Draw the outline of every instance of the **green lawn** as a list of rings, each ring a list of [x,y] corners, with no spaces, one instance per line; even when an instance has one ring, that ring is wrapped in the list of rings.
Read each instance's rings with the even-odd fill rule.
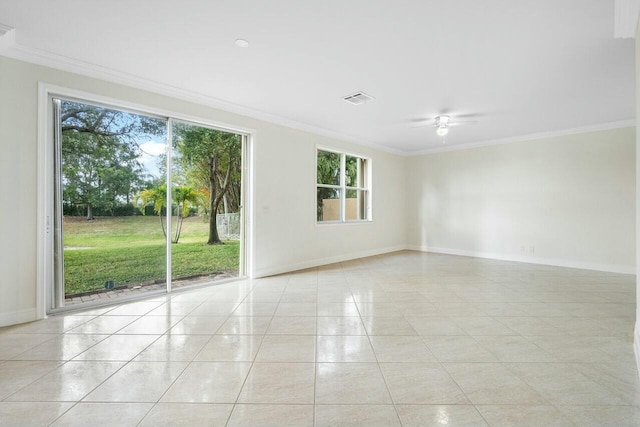
[[[87,221],[83,218],[75,217],[64,217],[64,266],[65,294],[70,295],[104,288],[106,280],[113,280],[116,286],[141,284],[165,279],[165,242],[158,216],[134,216],[130,217],[100,217],[93,221]],[[239,241],[229,241],[222,245],[211,246],[206,244],[208,233],[208,223],[201,218],[193,217],[185,220],[180,242],[172,245],[172,267],[174,279],[209,274],[224,270],[233,270],[237,272],[239,259]]]

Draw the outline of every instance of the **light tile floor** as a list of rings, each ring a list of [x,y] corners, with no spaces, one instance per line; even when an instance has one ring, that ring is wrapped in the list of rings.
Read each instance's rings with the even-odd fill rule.
[[[635,276],[405,251],[260,280],[242,280],[122,305],[49,318],[43,321],[0,329],[0,425],[5,426],[401,426],[640,426],[640,386],[631,342],[635,315]]]

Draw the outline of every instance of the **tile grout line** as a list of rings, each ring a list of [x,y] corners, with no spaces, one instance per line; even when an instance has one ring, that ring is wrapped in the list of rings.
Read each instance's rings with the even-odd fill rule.
[[[446,368],[441,360],[436,355],[431,349],[425,341],[423,335],[418,334],[423,344],[433,356],[440,368],[456,386],[462,393],[465,397],[469,403],[485,422],[489,427],[490,424],[485,418],[479,410],[476,405],[469,397],[467,393],[452,376]],[[435,309],[438,309],[437,305]],[[412,324],[409,322],[410,326]]]
[[[147,348],[159,339],[158,337],[143,349],[127,361],[119,361],[125,363],[117,369],[96,386],[86,393],[83,397],[78,400],[66,411],[54,420],[52,422],[50,425],[54,423],[59,419],[81,403],[82,403],[83,399],[88,396],[126,366],[138,355]],[[119,329],[108,336],[105,340],[114,335],[120,330],[132,323],[133,321]],[[86,350],[74,357],[77,357],[90,349],[86,349]],[[96,343],[92,348],[100,343]],[[117,361],[107,361],[110,362],[119,362]],[[86,403],[95,403],[93,402],[83,402]],[[139,316],[139,318],[143,317],[144,316]],[[113,403],[112,401],[107,403]],[[135,321],[139,319],[133,320]],[[99,342],[103,342],[103,340]]]
[[[251,373],[255,364],[256,359],[264,342],[264,338],[269,329],[279,305],[282,298],[282,294],[277,303],[276,308],[274,312],[271,316],[270,320],[261,339],[256,352],[252,359],[251,364],[243,381],[239,388],[238,393],[225,423],[225,427],[228,425],[239,403],[240,396]],[[252,292],[253,292],[254,288],[247,294],[240,303],[245,301]],[[221,324],[220,328],[223,326]]]
[[[318,313],[319,282],[319,271],[316,267],[315,273],[316,279],[315,278],[316,292],[316,309],[315,324],[314,349],[314,371],[313,394],[312,419],[312,425],[315,427],[317,423],[316,414],[317,385],[318,367],[318,324],[319,320]]]
[[[143,417],[138,424],[142,423],[149,414],[160,402],[169,390],[177,381],[182,375],[192,364],[204,348],[210,342],[214,335],[211,335],[207,341],[203,346],[186,365],[182,370],[165,390],[159,398],[147,412]],[[187,317],[206,302],[206,300],[197,305],[178,322],[170,327],[162,336],[167,336],[171,329]],[[198,334],[185,334],[188,336],[193,336]],[[173,361],[168,360],[167,363],[171,363]]]
[[[397,419],[400,426],[404,425],[403,424],[402,419],[396,403],[391,392],[386,378],[381,368],[379,359],[372,342],[371,337],[368,330],[364,325],[364,321],[362,319],[362,315],[360,311],[360,308],[356,305],[359,315],[359,319],[362,324],[374,357],[376,361],[376,365],[383,381],[385,385],[386,390],[394,410]]]

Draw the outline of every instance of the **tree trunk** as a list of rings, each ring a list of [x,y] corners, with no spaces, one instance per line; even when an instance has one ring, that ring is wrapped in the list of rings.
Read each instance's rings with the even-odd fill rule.
[[[175,237],[173,241],[176,245],[179,241],[179,237],[180,238],[183,221],[184,219],[180,213],[179,211],[178,214],[176,218],[176,230]]]
[[[161,225],[163,233],[163,235],[166,239],[166,235],[165,226],[162,218],[161,210],[158,215],[160,220]]]
[[[210,204],[209,225],[209,238],[207,244],[212,245],[219,244],[223,244],[219,237],[217,226],[217,208],[220,201],[211,200]]]
[[[211,245],[218,244],[223,244],[220,239],[219,236],[217,228],[216,219],[216,214],[211,214],[210,216],[209,239],[207,243],[207,244]]]
[[[209,238],[207,244],[210,245],[221,244],[217,228],[217,210],[219,202],[219,198],[217,197],[215,185],[215,173],[211,173],[209,179],[209,189],[210,193],[209,206]],[[213,160],[211,165],[212,171],[215,166],[213,166],[214,161]]]
[[[94,220],[93,212],[93,208],[91,203],[88,203],[87,206],[87,220],[89,221]]]
[[[217,214],[218,208],[229,188],[233,160],[230,152],[229,155],[229,164],[225,173],[224,178],[218,177],[219,159],[216,155],[212,155],[209,159],[208,165],[209,169],[209,216],[209,238],[207,243],[210,245],[217,244],[223,244],[220,239],[217,228]]]

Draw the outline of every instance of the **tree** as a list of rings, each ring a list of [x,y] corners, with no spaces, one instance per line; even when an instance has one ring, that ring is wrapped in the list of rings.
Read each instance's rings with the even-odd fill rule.
[[[184,218],[189,217],[190,209],[201,205],[205,197],[202,193],[190,187],[182,186],[173,187],[172,196],[172,203],[176,203],[176,219],[175,232],[172,238],[172,243],[178,243],[180,238]],[[163,233],[166,238],[167,232],[163,218],[163,209],[166,213],[167,189],[166,184],[162,184],[148,189],[142,190],[135,198],[141,212],[144,216],[146,213],[146,207],[151,205],[155,214],[159,217]]]
[[[208,244],[222,244],[217,230],[216,215],[224,201],[226,196],[232,196],[237,208],[240,201],[240,189],[241,138],[239,135],[208,128],[179,123],[174,126],[174,139],[173,143],[176,150],[176,162],[180,164],[185,173],[185,178],[193,184],[208,196],[207,210],[209,215],[209,231]]]
[[[173,189],[173,200],[177,205],[177,209],[176,234],[173,242],[178,243],[181,234],[182,226],[184,219],[189,216],[190,210],[192,207],[196,207],[201,205],[206,197],[204,193],[191,187],[184,186],[180,186]]]
[[[142,214],[146,215],[146,207],[151,204],[154,212],[159,217],[163,233],[166,238],[166,231],[163,219],[162,218],[162,212],[166,205],[167,196],[166,189],[166,183],[155,187],[143,190],[138,195],[134,196],[137,203]]]
[[[322,184],[339,186],[341,178],[341,154],[322,150],[317,151],[317,183]],[[346,186],[357,186],[358,157],[345,155],[345,181]],[[321,187],[317,187],[317,201],[316,205],[317,211],[317,221],[323,221],[323,200],[339,198],[334,188]],[[348,197],[348,194],[344,196]]]
[[[120,111],[62,100],[60,124],[62,137],[62,178],[64,186],[63,201],[65,205],[86,207],[87,220],[93,219],[95,209],[113,214],[116,207],[129,204],[131,196],[141,188],[143,183],[143,169],[138,160],[140,152],[137,142],[140,138],[164,134],[164,121]]]

